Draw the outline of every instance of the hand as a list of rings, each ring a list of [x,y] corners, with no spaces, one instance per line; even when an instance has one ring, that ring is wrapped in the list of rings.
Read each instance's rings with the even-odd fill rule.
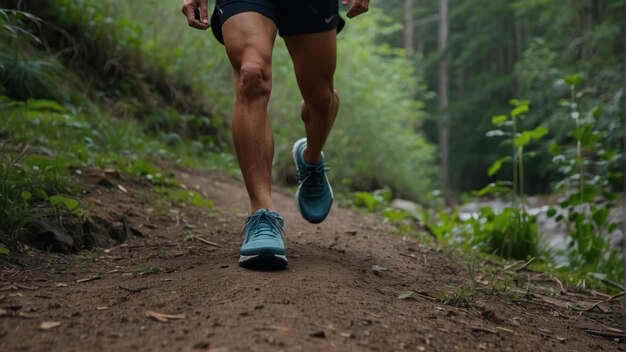
[[[369,4],[369,0],[354,0],[352,5],[346,14],[348,18],[352,18],[364,13],[368,11]],[[351,0],[342,0],[342,4],[345,6],[349,4]]]
[[[208,0],[184,0],[182,6],[182,12],[187,18],[189,26],[197,29],[204,30],[210,27],[208,20]],[[195,13],[197,9],[199,9],[200,19],[196,19]]]

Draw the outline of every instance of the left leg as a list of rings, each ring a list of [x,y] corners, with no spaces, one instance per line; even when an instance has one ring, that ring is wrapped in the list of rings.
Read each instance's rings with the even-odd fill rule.
[[[301,104],[301,117],[305,125],[307,141],[307,146],[304,152],[304,157],[307,163],[315,164],[321,161],[321,152],[333,125],[339,108],[339,100],[338,93],[334,89],[333,80],[336,64],[336,29],[325,32],[288,36],[284,39],[291,56],[297,81],[303,100]]]
[[[326,175],[326,169],[322,149],[330,132],[338,111],[339,105],[338,95],[333,86],[333,79],[336,63],[336,29],[321,32],[288,36],[284,38],[293,61],[296,77],[303,99],[301,106],[301,117],[305,124],[306,138],[296,141],[292,150],[292,154],[297,171],[300,184],[296,193],[297,204],[303,217],[311,223],[318,223],[323,221],[328,215],[332,206],[333,198],[332,189]]]

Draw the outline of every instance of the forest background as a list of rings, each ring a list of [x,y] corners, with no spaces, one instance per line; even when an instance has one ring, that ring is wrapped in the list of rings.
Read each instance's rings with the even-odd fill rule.
[[[623,285],[623,255],[619,247],[620,191],[623,186],[624,2],[620,0],[514,1],[456,0],[375,1],[369,14],[350,22],[340,36],[336,84],[342,99],[341,113],[325,151],[332,160],[331,178],[340,202],[379,212],[404,233],[519,260],[536,259],[543,269],[565,272],[572,283],[598,282],[613,290]],[[32,163],[40,162],[59,172],[78,165],[113,166],[148,177],[157,184],[171,183],[157,165],[160,160],[188,167],[216,168],[237,175],[228,129],[233,94],[230,67],[221,45],[207,32],[189,30],[180,11],[180,0],[120,1],[55,0],[46,2],[1,0],[0,69],[3,123],[3,244],[10,249],[41,201],[78,214],[68,200],[75,193],[45,172],[34,179]],[[300,99],[284,43],[277,39],[274,56],[273,89],[270,112],[276,140],[275,179],[287,187],[295,182],[288,148],[303,132],[297,113]],[[537,194],[546,213],[568,237],[563,247],[554,249],[545,246],[545,235],[526,199]],[[467,219],[454,206],[476,200],[499,199],[507,204],[500,210],[484,207]],[[404,198],[417,203],[410,209],[391,208],[393,198]],[[21,160],[20,143],[28,143],[35,154]],[[26,175],[37,181],[19,182]]]

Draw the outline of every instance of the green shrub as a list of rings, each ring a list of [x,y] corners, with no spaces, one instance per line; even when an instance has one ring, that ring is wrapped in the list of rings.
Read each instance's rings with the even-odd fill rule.
[[[34,47],[42,45],[40,39],[31,32],[30,27],[34,24],[39,26],[43,20],[26,12],[6,9],[0,9],[0,74],[1,92],[16,99],[23,100],[33,97],[45,98],[58,96],[63,92],[64,88],[59,88],[62,76],[67,76],[67,72],[55,56],[40,52]]]
[[[612,132],[605,129],[598,121],[603,112],[601,108],[592,106],[588,111],[581,110],[581,101],[585,96],[579,92],[584,79],[579,75],[570,75],[563,80],[570,88],[570,98],[561,100],[560,105],[567,108],[572,121],[563,129],[569,132],[570,138],[560,145],[554,144],[551,149],[554,154],[553,161],[563,175],[563,179],[557,185],[557,191],[563,194],[558,207],[560,212],[553,208],[548,215],[555,216],[557,221],[564,224],[571,237],[566,255],[568,260],[567,267],[583,276],[592,273],[601,273],[611,280],[618,282],[623,281],[623,270],[622,253],[611,245],[610,235],[618,228],[618,223],[609,217],[611,210],[615,208],[620,196],[618,188],[622,174],[616,171],[623,156],[618,150],[611,148],[608,136]]]

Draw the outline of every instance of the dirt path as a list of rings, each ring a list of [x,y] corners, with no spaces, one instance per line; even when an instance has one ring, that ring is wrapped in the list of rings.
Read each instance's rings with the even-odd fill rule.
[[[489,289],[474,290],[466,268],[455,251],[440,251],[387,233],[392,230],[378,218],[335,207],[327,221],[318,226],[308,224],[300,218],[291,195],[274,194],[286,223],[289,269],[277,272],[246,271],[237,266],[240,233],[247,209],[246,196],[240,183],[211,173],[181,172],[176,177],[185,184],[198,189],[213,199],[218,211],[213,213],[187,206],[177,213],[159,209],[148,184],[123,178],[119,181],[129,193],[95,184],[88,172],[80,180],[88,185],[87,198],[95,202],[91,213],[124,212],[132,226],[142,229],[124,243],[90,255],[68,256],[29,250],[29,256],[14,257],[26,267],[4,263],[0,278],[0,350],[5,351],[320,351],[480,351],[565,351],[626,350],[622,341],[589,334],[582,330],[589,329],[618,334],[615,321],[603,318],[619,310],[619,300],[601,304],[585,314],[558,308],[563,299],[552,281],[542,297],[552,290],[552,301],[540,300],[539,296],[488,295]],[[182,316],[164,323],[145,315],[148,311]],[[402,300],[397,297],[403,291],[414,291],[411,298]],[[58,322],[61,326],[41,329],[42,322]],[[457,302],[458,306],[442,304],[441,297]],[[374,273],[374,264],[389,269]],[[603,296],[589,297],[591,302],[605,300]],[[580,299],[581,295],[570,293],[567,299]],[[521,273],[524,278],[537,273]],[[477,277],[479,283],[488,279]]]

